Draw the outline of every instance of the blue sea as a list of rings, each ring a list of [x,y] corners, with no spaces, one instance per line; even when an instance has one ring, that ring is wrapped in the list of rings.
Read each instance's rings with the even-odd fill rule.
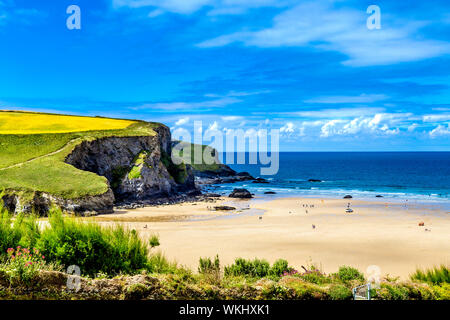
[[[267,191],[275,191],[277,196],[340,197],[349,194],[355,198],[364,199],[375,199],[375,195],[381,195],[386,199],[429,201],[450,204],[450,152],[282,152],[279,158],[279,170],[277,174],[272,176],[260,176],[260,165],[251,165],[247,164],[231,165],[229,166],[238,172],[245,171],[256,177],[263,177],[271,182],[267,184],[256,184],[249,182],[244,182],[233,184],[225,184],[215,187],[218,192],[225,193],[236,187],[244,187],[257,195],[262,195]],[[308,179],[317,179],[323,182],[309,182]],[[246,157],[248,163],[248,153]]]

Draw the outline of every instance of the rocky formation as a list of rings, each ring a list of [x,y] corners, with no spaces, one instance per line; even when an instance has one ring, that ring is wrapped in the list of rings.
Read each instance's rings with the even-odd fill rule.
[[[252,183],[267,184],[270,182],[263,178],[257,178],[253,181],[252,182]]]
[[[250,181],[255,179],[249,173],[245,172],[237,172],[233,170],[229,167],[223,164],[219,164],[219,169],[214,171],[209,170],[201,171],[197,170],[193,170],[195,178],[196,183],[200,185],[205,184],[212,184],[233,183],[243,181]]]
[[[219,211],[227,211],[236,210],[236,207],[229,206],[225,206],[224,205],[220,206],[216,206],[215,205],[214,210]]]
[[[235,188],[231,194],[230,193],[229,197],[234,198],[252,198],[252,195],[248,190],[240,188]]]
[[[6,208],[11,212],[17,214],[21,212],[28,213],[34,212],[40,215],[46,215],[51,207],[54,206],[60,207],[62,210],[80,215],[102,214],[113,213],[114,195],[110,188],[106,193],[100,195],[83,197],[84,198],[72,199],[65,199],[41,192],[34,192],[32,199],[24,199],[19,193],[11,193],[3,196],[3,201]]]
[[[75,148],[71,154],[66,158],[66,162],[81,170],[93,172],[106,177],[117,201],[149,200],[176,195],[182,192],[197,192],[191,167],[185,164],[175,165],[170,158],[171,150],[171,138],[169,129],[163,125],[153,130],[159,133],[155,136],[129,137],[111,137],[84,142]]]
[[[354,198],[350,195],[346,195],[342,198],[345,199],[351,199]]]
[[[172,197],[178,197],[182,194],[188,194],[192,195],[200,193],[195,184],[194,177],[191,167],[185,164],[175,165],[170,158],[171,150],[171,137],[169,128],[162,125],[153,130],[157,132],[156,136],[108,137],[82,142],[66,157],[65,162],[81,170],[93,172],[107,179],[108,189],[104,194],[89,196],[77,199],[65,199],[44,193],[36,192],[26,200],[18,193],[9,193],[3,197],[6,207],[13,212],[29,212],[34,211],[45,215],[52,205],[60,206],[64,211],[72,212],[83,215],[95,213],[109,213],[113,211],[113,205],[122,202],[144,201],[148,204],[161,198],[168,199]]]

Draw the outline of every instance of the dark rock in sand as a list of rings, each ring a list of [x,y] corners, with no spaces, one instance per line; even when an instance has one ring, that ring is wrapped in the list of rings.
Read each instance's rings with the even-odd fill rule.
[[[322,182],[322,180],[316,179],[309,179],[308,182]]]
[[[266,191],[268,192],[264,192],[264,194],[276,194],[276,192],[270,191]]]
[[[216,193],[207,193],[203,194],[205,196],[203,197],[216,198],[221,197],[221,195]]]
[[[376,198],[382,198],[384,196],[380,195],[376,195]]]
[[[343,197],[345,199],[349,199],[353,198],[351,195],[347,195]]]
[[[231,206],[216,206],[213,208],[217,211],[225,211],[236,210],[236,208]]]
[[[234,198],[252,198],[252,195],[248,190],[240,188],[235,188],[231,194],[230,193],[229,197]]]

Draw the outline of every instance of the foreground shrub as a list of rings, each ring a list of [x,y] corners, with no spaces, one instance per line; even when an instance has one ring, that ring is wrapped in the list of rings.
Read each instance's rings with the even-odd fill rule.
[[[334,284],[330,286],[329,291],[329,296],[331,300],[349,300],[353,298],[352,290],[343,285],[339,284]]]
[[[289,267],[287,260],[280,259],[274,262],[272,266],[265,260],[256,259],[252,260],[248,260],[241,258],[237,258],[233,264],[229,266],[225,267],[225,276],[248,276],[256,278],[269,277],[276,279],[283,275],[288,274],[294,270],[293,268]]]
[[[199,259],[199,263],[198,272],[202,274],[206,274],[211,273],[220,272],[220,261],[218,256],[217,254],[213,261],[209,258],[201,258]]]
[[[51,269],[45,262],[45,257],[40,253],[38,249],[29,250],[28,248],[21,248],[19,245],[16,249],[12,248],[8,248],[7,251],[8,258],[6,262],[0,265],[0,269],[12,286],[22,285],[29,286],[33,284],[37,278],[40,270]]]
[[[335,276],[342,281],[347,282],[347,281],[356,280],[363,282],[365,280],[363,275],[360,271],[355,268],[347,266],[340,266],[338,272],[333,276]]]
[[[241,275],[261,278],[267,276],[269,272],[270,268],[270,264],[265,260],[253,259],[255,260],[248,260],[241,258],[236,258],[235,263],[225,268],[225,276],[239,276]]]
[[[418,280],[420,281],[432,283],[432,284],[437,285],[444,283],[450,283],[450,268],[447,267],[443,265],[439,266],[441,267],[435,267],[431,269],[426,270],[422,270],[418,269],[411,277],[412,280]]]
[[[323,284],[328,283],[332,280],[323,273],[319,270],[313,270],[302,273],[295,274],[297,275],[295,276],[299,277],[308,282],[318,284]]]
[[[295,293],[292,298],[297,299],[308,300],[317,299],[321,300],[325,299],[329,299],[329,295],[326,288],[320,286],[315,284],[306,282],[302,279],[295,276],[287,276],[280,279],[278,284],[289,289],[293,289]]]
[[[218,256],[217,254],[213,261],[209,258],[201,258],[199,259],[199,263],[198,272],[202,275],[204,276],[205,280],[210,283],[217,284],[221,283],[221,274],[220,261]]]
[[[419,300],[434,299],[434,294],[431,289],[427,286],[419,287],[421,286],[416,286],[406,283],[386,283],[380,283],[380,288],[375,290],[373,293],[373,298],[383,300]]]
[[[436,295],[436,298],[440,300],[450,300],[450,284],[448,283],[443,283],[439,286],[433,286],[433,289]]]
[[[20,245],[26,247],[34,247],[35,244],[40,235],[39,226],[35,215],[30,215],[25,217],[24,213],[18,214],[13,220],[12,216],[4,206],[2,199],[4,193],[0,191],[0,260],[4,260],[7,259],[7,248],[15,248]]]
[[[177,262],[172,262],[168,261],[166,257],[160,252],[155,252],[157,253],[154,253],[149,256],[146,268],[149,272],[156,273],[176,273],[182,269],[178,267],[176,263]]]
[[[288,261],[287,261],[283,259],[278,259],[280,260],[275,261],[269,271],[269,275],[273,276],[278,277],[282,276],[283,274],[291,272],[294,269],[290,267],[289,266]]]
[[[99,272],[111,275],[121,273],[133,274],[147,267],[148,257],[148,248],[138,236],[135,230],[129,230],[119,225],[112,227],[103,227],[97,224],[90,222],[85,222],[71,218],[64,218],[60,210],[52,210],[49,215],[49,222],[50,226],[44,229],[37,243],[37,247],[41,250],[48,259],[66,267],[70,265],[76,265],[80,267],[82,274],[90,275],[94,275]]]

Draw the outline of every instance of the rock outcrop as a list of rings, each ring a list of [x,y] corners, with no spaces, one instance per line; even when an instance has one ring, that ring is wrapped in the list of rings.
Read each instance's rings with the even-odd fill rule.
[[[252,194],[247,190],[242,188],[235,188],[231,194],[230,193],[229,197],[234,198],[252,198]]]
[[[42,215],[46,214],[52,205],[56,205],[66,211],[84,215],[99,213],[112,213],[114,205],[123,201],[127,202],[145,200],[147,204],[162,198],[176,197],[183,193],[196,194],[200,193],[195,184],[194,175],[190,166],[183,163],[179,165],[174,164],[170,158],[171,150],[171,136],[169,128],[162,125],[154,129],[157,135],[140,136],[108,137],[82,142],[66,157],[65,162],[81,170],[92,172],[105,177],[108,185],[107,191],[103,194],[88,196],[76,199],[66,199],[42,192],[36,192],[25,200],[19,193],[7,193],[3,198],[6,207],[13,212],[37,212]]]
[[[178,193],[196,191],[194,177],[191,167],[185,164],[175,165],[171,159],[171,137],[169,129],[163,125],[155,129],[158,135],[152,136],[130,137],[111,137],[84,142],[77,146],[70,155],[66,158],[66,162],[81,170],[89,171],[106,177],[117,201],[143,200],[156,199],[160,197],[169,197]]]

